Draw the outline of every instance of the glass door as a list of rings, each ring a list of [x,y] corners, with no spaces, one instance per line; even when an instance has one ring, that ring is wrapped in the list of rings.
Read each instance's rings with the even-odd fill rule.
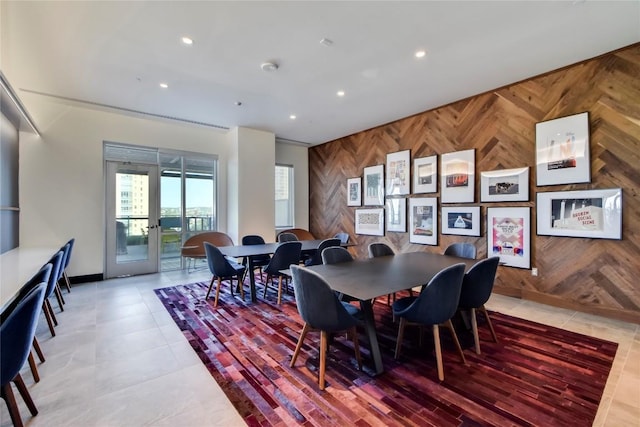
[[[106,278],[130,275],[153,273],[158,271],[158,180],[158,167],[154,165],[141,164],[137,165],[124,162],[109,162],[107,163],[106,216],[106,263],[105,274]]]

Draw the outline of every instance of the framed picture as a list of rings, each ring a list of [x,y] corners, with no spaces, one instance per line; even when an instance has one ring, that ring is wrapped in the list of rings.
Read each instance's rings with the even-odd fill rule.
[[[347,181],[347,185],[348,201],[347,206],[361,206],[362,202],[362,198],[361,197],[362,193],[361,186],[361,177],[355,178],[349,178]]]
[[[475,194],[474,178],[475,160],[475,149],[460,151],[441,155],[441,178],[440,182],[441,188],[441,199],[442,203],[473,203]]]
[[[508,266],[529,269],[531,256],[530,249],[530,207],[504,207],[502,208],[487,208],[487,233],[488,257],[495,256],[499,256],[502,264]]]
[[[588,112],[582,113],[543,122],[536,124],[536,168],[537,176],[536,185],[540,186],[590,182],[590,157]]]
[[[437,239],[438,235],[437,226],[437,198],[409,198],[410,224],[410,242],[414,243],[430,245],[437,245]]]
[[[386,228],[388,232],[406,232],[406,198],[386,198]]]
[[[604,189],[577,191],[543,192],[537,193],[537,235],[543,235],[610,239],[622,239],[622,188],[613,189]]]
[[[414,193],[435,193],[437,190],[437,155],[414,159],[413,171],[414,175],[414,183],[413,185]]]
[[[383,165],[376,165],[378,166],[364,167],[364,205],[371,206],[373,205],[378,206],[384,206],[384,169]]]
[[[387,154],[387,166],[386,173],[387,177],[386,186],[386,196],[399,195],[406,195],[410,193],[410,150],[406,150],[398,152]]]
[[[529,201],[529,167],[522,167],[524,168],[509,169],[481,172],[481,202],[514,201]]]
[[[384,235],[384,208],[373,208],[371,209],[355,209],[355,234],[382,236]]]
[[[441,207],[442,227],[442,234],[446,234],[472,236],[480,236],[480,206],[461,206],[457,207]]]

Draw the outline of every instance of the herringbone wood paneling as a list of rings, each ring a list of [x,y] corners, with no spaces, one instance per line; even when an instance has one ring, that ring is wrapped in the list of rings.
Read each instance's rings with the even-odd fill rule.
[[[486,208],[492,206],[529,206],[532,210],[532,266],[538,267],[540,275],[534,278],[529,270],[500,267],[495,288],[497,292],[640,323],[640,197],[637,190],[640,178],[640,45],[640,43],[589,61],[356,134],[311,148],[309,154],[310,194],[310,229],[315,236],[329,236],[339,231],[348,231],[357,245],[351,250],[359,257],[366,257],[369,242],[384,241],[398,251],[424,251],[441,252],[448,244],[459,241],[472,242],[478,249],[478,257],[486,257],[486,225],[482,225],[482,237],[439,235],[438,247],[409,244],[408,233],[387,232],[384,237],[356,236],[354,230],[354,207],[347,207],[346,180],[351,177],[362,176],[364,167],[386,163],[386,154],[402,150],[411,150],[411,159],[474,148],[476,158],[476,204],[480,205],[486,221]],[[535,192],[611,188],[623,188],[623,240],[610,240],[536,236]],[[541,187],[535,186],[535,123],[585,111],[589,111],[592,183]],[[479,171],[530,166],[530,201],[519,203],[479,203]],[[408,197],[439,196],[434,195],[412,195]]]

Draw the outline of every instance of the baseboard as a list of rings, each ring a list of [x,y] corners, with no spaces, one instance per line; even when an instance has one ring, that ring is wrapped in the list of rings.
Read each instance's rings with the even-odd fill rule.
[[[92,282],[103,281],[104,279],[104,275],[100,273],[101,274],[96,274],[77,276],[69,277],[71,284],[78,284]]]

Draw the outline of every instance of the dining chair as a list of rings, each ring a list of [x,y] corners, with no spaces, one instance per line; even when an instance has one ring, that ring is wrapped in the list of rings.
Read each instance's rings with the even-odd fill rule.
[[[282,285],[285,275],[282,271],[290,268],[290,266],[298,264],[300,259],[302,243],[298,241],[282,242],[275,251],[269,263],[264,269],[267,274],[267,278],[264,287],[263,299],[266,297],[269,281],[273,282],[273,277],[278,277],[278,286],[277,303],[281,305]]]
[[[442,270],[433,277],[417,297],[409,297],[398,299],[392,306],[393,316],[400,319],[394,358],[399,359],[405,327],[414,324],[428,326],[432,326],[439,380],[444,381],[444,375],[439,330],[439,326],[446,326],[449,330],[460,355],[463,363],[467,364],[451,320],[457,310],[466,264],[460,263],[448,267]]]
[[[373,243],[369,244],[368,248],[368,252],[369,258],[373,258],[377,257],[395,255],[395,253],[391,247],[384,243],[376,242],[378,243]],[[387,295],[387,305],[391,305],[391,298],[395,303],[396,299],[396,293],[394,293]],[[412,295],[412,291],[409,289],[410,295]]]
[[[323,263],[322,254],[323,250],[329,247],[339,247],[341,243],[339,238],[331,238],[330,239],[326,239],[321,242],[318,246],[317,250],[304,262],[305,266],[321,265]]]
[[[305,229],[299,228],[290,228],[292,229],[281,230],[280,234],[284,233],[288,233],[293,234],[297,237],[297,240],[316,240],[316,237],[309,231]]]
[[[225,233],[217,231],[208,231],[193,235],[186,239],[183,246],[181,248],[181,257],[185,259],[187,264],[187,274],[191,271],[195,271],[197,260],[206,258],[206,252],[204,246],[204,241],[218,247],[225,246],[233,246],[234,243],[230,236]],[[192,262],[194,269],[190,270]]]
[[[346,248],[339,246],[332,246],[324,249],[321,254],[323,262],[323,264],[335,264],[353,261],[354,259],[350,252]],[[353,301],[358,301],[358,299],[356,298],[340,292],[334,291],[334,292],[340,301],[348,302]]]
[[[64,284],[69,292],[71,292],[70,280],[66,272],[68,266],[70,261],[75,242],[75,238],[72,238],[60,249],[64,251],[64,256],[61,275],[64,280]]]
[[[341,244],[346,244],[349,242],[350,238],[349,234],[345,232],[339,232],[334,235],[334,238],[336,238],[340,239]]]
[[[208,242],[203,242],[204,245],[208,266],[212,275],[210,283],[205,299],[208,299],[213,288],[214,282],[217,280],[216,292],[214,302],[214,307],[217,307],[221,286],[223,280],[228,280],[231,293],[234,297],[233,279],[237,278],[241,296],[244,301],[244,293],[242,279],[246,267],[231,261],[224,256],[216,246]]]
[[[260,273],[261,280],[262,280],[263,268],[270,262],[271,256],[267,254],[263,255],[259,255],[253,256],[251,262],[254,268],[258,268]],[[242,245],[261,245],[266,243],[263,237],[258,235],[247,235],[242,237]],[[247,267],[245,271],[245,276],[248,270],[249,263],[248,257],[245,257],[241,263]]]
[[[37,415],[38,411],[21,376],[20,372],[30,353],[37,325],[39,314],[44,298],[44,293],[47,285],[45,281],[35,284],[25,292],[11,309],[4,311],[0,321],[0,376],[0,395],[6,404],[14,426],[22,427],[23,423],[11,384],[13,381],[33,417]]]
[[[321,390],[325,389],[326,356],[330,339],[330,334],[346,331],[353,342],[354,350],[358,368],[362,370],[362,364],[356,327],[358,322],[355,316],[360,311],[353,305],[339,301],[325,280],[318,274],[304,267],[292,265],[291,269],[297,309],[304,323],[289,367],[294,366],[308,332],[315,330],[320,331],[320,347],[319,351],[320,361],[318,383]]]
[[[476,314],[476,310],[481,311],[484,315],[490,330],[494,342],[498,342],[496,334],[487,311],[484,305],[488,300],[492,291],[500,258],[496,256],[480,260],[474,264],[464,276],[463,280],[458,308],[459,310],[470,311],[471,324],[474,337],[475,350],[478,355],[481,354],[478,331]]]
[[[475,245],[469,243],[465,243],[457,242],[459,243],[454,243],[450,245],[445,249],[444,254],[445,255],[457,256],[458,257],[470,259],[475,259],[477,252]]]
[[[283,243],[281,242],[297,241],[299,240],[297,236],[295,235],[296,234],[283,232],[283,233],[278,234],[277,238],[278,242]]]
[[[47,280],[47,286],[45,292],[45,296],[42,308],[48,326],[52,337],[56,335],[54,325],[59,325],[53,309],[49,300],[49,297],[56,291],[59,281],[63,279],[64,259],[65,252],[60,250],[52,256],[48,262],[51,266],[51,273]],[[60,309],[63,310],[61,301],[58,299]]]

